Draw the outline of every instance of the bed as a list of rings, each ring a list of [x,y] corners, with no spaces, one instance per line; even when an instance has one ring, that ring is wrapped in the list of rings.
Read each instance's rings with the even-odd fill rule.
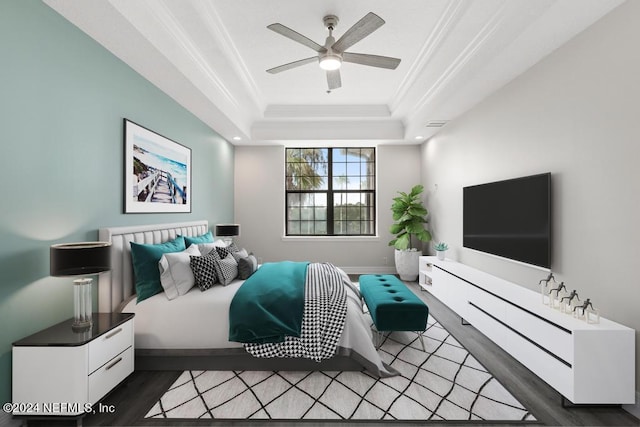
[[[334,356],[319,362],[304,358],[274,357],[255,357],[248,353],[240,342],[229,341],[229,303],[245,281],[236,279],[226,286],[214,286],[202,292],[196,285],[184,295],[171,300],[162,292],[137,303],[130,243],[159,244],[174,239],[179,235],[193,237],[208,233],[209,227],[207,220],[178,223],[105,228],[99,229],[99,240],[112,243],[112,270],[100,275],[98,287],[98,304],[100,312],[134,312],[136,369],[157,370],[189,369],[202,370],[346,370],[357,371],[366,370],[376,375],[383,376],[396,375],[395,371],[382,362],[372,342],[371,321],[367,314],[363,312],[363,304],[357,292],[347,286],[347,299],[346,320]]]

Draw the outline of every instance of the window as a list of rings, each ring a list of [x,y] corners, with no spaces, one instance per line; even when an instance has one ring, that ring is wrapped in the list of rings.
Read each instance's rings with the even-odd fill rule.
[[[286,236],[375,236],[375,148],[285,148]]]

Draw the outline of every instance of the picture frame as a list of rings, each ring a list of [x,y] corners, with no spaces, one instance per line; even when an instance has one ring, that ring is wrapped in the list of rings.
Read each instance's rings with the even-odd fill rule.
[[[191,213],[191,149],[125,118],[124,124],[124,213]]]

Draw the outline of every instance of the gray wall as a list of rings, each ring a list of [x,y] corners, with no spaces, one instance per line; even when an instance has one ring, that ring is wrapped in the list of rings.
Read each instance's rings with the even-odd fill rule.
[[[0,1],[0,127],[2,194],[0,206],[0,359],[0,402],[10,401],[11,373],[11,342],[72,316],[72,288],[69,278],[49,278],[49,246],[53,243],[96,239],[99,227],[207,219],[212,223],[233,221],[233,147],[192,115],[91,39],[38,0]],[[192,148],[192,214],[123,214],[123,116]]]
[[[286,259],[330,262],[344,268],[348,272],[395,272],[393,249],[387,243],[394,237],[387,231],[392,222],[390,207],[397,191],[409,191],[412,186],[420,182],[420,146],[379,146],[377,153],[378,238],[284,238],[284,146],[264,146],[236,147],[235,158],[235,220],[241,224],[241,236],[238,241],[252,251],[265,262]]]
[[[545,172],[552,172],[553,227],[552,270],[583,298],[589,297],[605,317],[640,331],[640,290],[637,267],[640,256],[640,168],[639,121],[640,77],[640,56],[638,52],[640,1],[626,3],[459,119],[451,122],[423,146],[422,155],[423,182],[428,189],[428,207],[431,211],[435,238],[450,242],[450,257],[534,290],[545,272],[462,248],[462,186]],[[636,335],[636,373],[640,374],[638,367],[639,340]]]

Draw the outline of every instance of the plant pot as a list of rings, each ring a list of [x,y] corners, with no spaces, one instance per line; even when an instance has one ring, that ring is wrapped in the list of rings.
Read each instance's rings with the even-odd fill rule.
[[[446,251],[436,251],[437,258],[440,260],[445,260],[445,255]]]
[[[421,256],[421,252],[415,249],[403,250],[399,250],[395,249],[395,260],[396,270],[399,275],[401,280],[408,281],[417,281],[419,270],[419,257]]]

